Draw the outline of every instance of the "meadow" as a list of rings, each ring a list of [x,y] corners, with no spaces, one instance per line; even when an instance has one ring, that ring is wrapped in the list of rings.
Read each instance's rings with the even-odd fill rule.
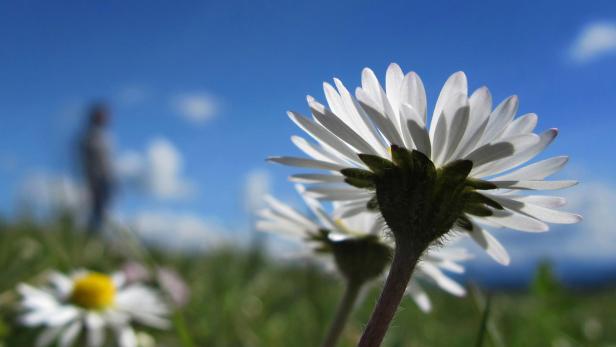
[[[259,248],[218,248],[200,254],[167,251],[145,247],[121,232],[104,238],[89,238],[67,218],[59,218],[42,226],[27,220],[0,224],[0,347],[32,347],[36,331],[24,329],[16,323],[18,297],[15,288],[19,282],[40,283],[43,274],[50,269],[68,271],[78,268],[86,268],[104,272],[113,272],[130,260],[166,266],[177,270],[189,285],[191,292],[190,301],[173,314],[173,327],[166,331],[146,330],[157,340],[157,346],[206,347],[275,346],[310,347],[318,346],[334,311],[342,290],[341,281],[311,264],[290,264],[268,256]],[[432,313],[424,314],[409,299],[405,299],[384,344],[391,347],[486,346],[494,347],[541,346],[565,347],[572,346],[603,347],[616,346],[616,300],[613,289],[578,292],[567,290],[554,279],[547,265],[539,269],[533,283],[527,291],[511,293],[500,292],[488,293],[469,284],[469,295],[460,299],[436,291],[429,291],[434,306]],[[344,333],[340,346],[354,346],[369,315],[379,290],[375,286],[365,296]],[[484,310],[489,296],[490,310]]]

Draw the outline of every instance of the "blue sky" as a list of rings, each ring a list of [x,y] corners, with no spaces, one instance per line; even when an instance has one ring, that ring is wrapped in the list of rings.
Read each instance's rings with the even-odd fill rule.
[[[407,1],[269,2],[249,1],[198,2],[107,1],[103,2],[23,1],[0,3],[0,120],[0,214],[11,215],[29,177],[65,175],[75,171],[67,148],[80,124],[80,110],[92,100],[109,100],[115,113],[112,127],[118,155],[147,162],[147,151],[157,148],[182,164],[171,170],[184,194],[159,192],[147,195],[127,190],[115,206],[124,216],[146,211],[189,214],[212,220],[222,228],[233,228],[246,219],[243,199],[247,177],[254,177],[285,199],[294,194],[284,178],[293,170],[264,163],[265,156],[296,153],[288,138],[299,132],[284,114],[289,109],[306,112],[305,94],[321,98],[321,82],[339,76],[347,86],[357,85],[362,67],[370,66],[381,77],[390,61],[421,74],[432,104],[444,80],[454,71],[465,70],[472,90],[486,84],[497,101],[516,93],[521,99],[520,113],[535,112],[540,116],[539,129],[558,127],[562,132],[543,157],[566,153],[573,159],[564,175],[592,183],[598,192],[616,193],[613,161],[616,99],[616,4],[612,1],[523,1],[511,2]],[[584,196],[583,186],[573,193]]]

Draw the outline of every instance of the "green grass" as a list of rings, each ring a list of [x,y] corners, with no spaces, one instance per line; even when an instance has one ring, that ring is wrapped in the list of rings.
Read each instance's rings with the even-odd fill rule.
[[[192,291],[191,302],[175,314],[176,329],[162,332],[148,330],[162,346],[188,346],[211,347],[261,346],[310,347],[318,346],[342,292],[341,282],[314,267],[293,265],[267,258],[258,250],[220,249],[201,254],[187,254],[148,250],[153,261],[176,269],[187,281]],[[543,269],[528,293],[510,294],[493,293],[483,346],[552,346],[556,347],[577,346],[616,346],[616,298],[613,290],[589,293],[570,293],[561,288],[551,277],[548,269]],[[73,228],[68,220],[60,220],[42,228],[26,222],[0,225],[0,347],[30,347],[36,332],[19,327],[15,322],[16,284],[21,282],[38,283],[44,271],[50,269],[69,270],[82,267],[111,273],[127,260],[138,260],[141,250],[117,235],[106,239],[89,240]],[[482,295],[472,295],[459,299],[431,290],[434,312],[422,314],[410,300],[405,300],[386,339],[385,346],[476,346],[483,316]],[[354,346],[369,315],[379,289],[372,288],[356,311],[342,338],[340,346]]]

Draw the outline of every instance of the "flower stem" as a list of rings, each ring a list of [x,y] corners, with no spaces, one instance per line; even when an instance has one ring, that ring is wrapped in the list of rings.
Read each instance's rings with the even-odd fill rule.
[[[359,342],[358,347],[377,347],[381,345],[390,324],[403,297],[407,286],[420,255],[413,252],[412,248],[397,244],[395,251],[394,256],[386,282],[369,321]]]
[[[359,295],[363,282],[357,281],[347,280],[345,292],[339,305],[334,319],[330,326],[327,334],[321,346],[322,347],[335,347],[342,333],[350,315]]]

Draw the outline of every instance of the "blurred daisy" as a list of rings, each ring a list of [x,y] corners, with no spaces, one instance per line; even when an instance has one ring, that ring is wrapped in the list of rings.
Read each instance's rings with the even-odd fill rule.
[[[120,347],[139,347],[138,336],[131,324],[137,323],[147,326],[163,329],[168,327],[168,309],[153,290],[137,283],[127,284],[122,274],[108,275],[96,272],[80,271],[70,276],[53,272],[49,277],[50,285],[38,288],[25,284],[19,284],[18,290],[22,297],[21,305],[24,311],[19,321],[24,325],[30,327],[42,327],[43,331],[35,342],[37,347],[51,346],[56,340],[59,347],[66,347],[75,345],[93,347],[104,346],[108,332],[113,332],[116,345]]]
[[[318,201],[305,195],[304,186],[296,185],[298,190],[316,219],[312,219],[286,204],[271,196],[265,198],[268,207],[258,212],[260,218],[256,225],[258,230],[272,233],[300,242],[311,249],[318,262],[329,270],[334,270],[350,281],[357,277],[363,283],[383,278],[390,260],[394,242],[383,236],[384,222],[373,213],[362,213],[334,220]],[[464,273],[464,268],[458,263],[470,258],[469,254],[462,248],[448,248],[428,252],[417,265],[413,276],[407,287],[407,294],[412,298],[422,311],[427,312],[431,310],[431,303],[421,284],[432,284],[455,296],[463,296],[466,292],[464,288],[445,274],[444,270],[456,273]]]
[[[328,108],[308,95],[307,99],[313,118],[309,119],[295,112],[289,112],[289,117],[317,143],[312,143],[299,136],[292,136],[293,143],[311,158],[291,157],[271,157],[271,161],[291,166],[326,170],[326,173],[306,173],[292,176],[292,180],[310,185],[306,191],[316,198],[341,202],[336,215],[348,217],[369,209],[379,210],[375,189],[386,180],[378,181],[381,168],[403,166],[400,161],[413,161],[408,165],[417,182],[429,182],[433,185],[408,183],[408,189],[402,191],[416,192],[421,198],[434,193],[440,183],[452,183],[440,197],[436,195],[425,210],[426,220],[443,220],[442,229],[433,239],[437,239],[451,230],[467,233],[499,263],[508,265],[509,257],[503,246],[487,231],[485,227],[505,227],[526,232],[543,232],[549,230],[548,223],[566,224],[580,222],[581,216],[556,210],[565,204],[564,198],[541,195],[529,195],[529,191],[567,188],[577,183],[570,180],[545,180],[562,169],[568,160],[567,156],[558,156],[524,165],[543,151],[557,137],[557,129],[551,129],[539,134],[534,133],[538,118],[533,112],[515,118],[518,108],[518,98],[512,95],[493,108],[491,94],[485,86],[468,95],[466,75],[462,72],[454,73],[444,84],[436,103],[429,123],[427,116],[427,98],[422,81],[415,72],[404,74],[398,65],[392,63],[387,70],[384,90],[373,72],[367,68],[363,70],[361,84],[353,97],[340,80],[334,79],[335,87],[324,82],[324,90]],[[454,203],[450,215],[443,217],[432,215],[443,211],[444,203]]]

